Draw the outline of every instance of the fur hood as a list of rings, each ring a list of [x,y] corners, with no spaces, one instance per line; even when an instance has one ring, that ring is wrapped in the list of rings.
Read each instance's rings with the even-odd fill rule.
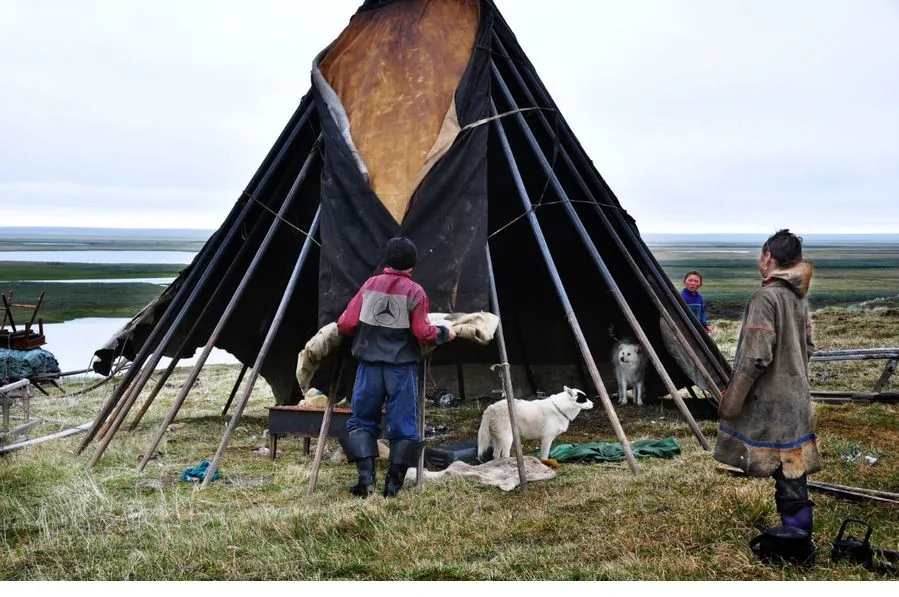
[[[812,263],[807,261],[802,261],[788,268],[779,268],[772,271],[763,279],[762,284],[766,285],[774,283],[779,280],[785,283],[801,298],[806,297],[814,271],[814,267]]]

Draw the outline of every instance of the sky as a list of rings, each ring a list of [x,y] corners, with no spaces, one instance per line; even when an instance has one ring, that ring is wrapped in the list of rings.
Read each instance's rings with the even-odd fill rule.
[[[495,0],[498,7],[588,155],[643,233],[769,233],[786,226],[799,233],[899,233],[899,3],[894,0],[739,0]],[[310,87],[311,60],[339,35],[362,0],[153,0],[0,0],[0,226],[64,226],[215,229],[220,225]]]

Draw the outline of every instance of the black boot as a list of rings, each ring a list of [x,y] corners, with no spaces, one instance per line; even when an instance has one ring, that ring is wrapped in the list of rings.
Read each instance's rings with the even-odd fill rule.
[[[374,468],[374,458],[364,458],[356,461],[358,480],[355,484],[349,486],[349,492],[354,495],[362,497],[367,497],[375,491],[376,480],[376,476]]]
[[[417,465],[424,446],[424,442],[408,440],[391,441],[390,450],[389,465],[383,492],[384,497],[391,497],[396,495],[403,486],[406,474],[409,467]]]
[[[355,462],[357,467],[358,481],[349,487],[350,493],[361,497],[366,497],[374,492],[376,483],[375,468],[375,459],[378,455],[377,441],[375,437],[363,429],[359,428],[351,431],[343,438],[339,440],[349,462]]]

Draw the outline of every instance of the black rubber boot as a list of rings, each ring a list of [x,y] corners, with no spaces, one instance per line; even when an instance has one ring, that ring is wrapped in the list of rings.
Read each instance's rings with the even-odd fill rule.
[[[377,439],[362,428],[350,431],[347,436],[339,440],[349,462],[355,462],[358,474],[358,481],[349,487],[350,493],[361,497],[366,497],[374,492],[376,483],[375,468],[375,459],[378,455]]]
[[[374,458],[364,458],[356,461],[358,480],[355,484],[349,486],[349,492],[354,495],[362,497],[367,497],[375,492],[376,478],[374,463]]]
[[[402,489],[408,468],[417,465],[424,446],[424,441],[398,440],[391,442],[390,448],[389,465],[383,492],[384,497],[393,497]]]

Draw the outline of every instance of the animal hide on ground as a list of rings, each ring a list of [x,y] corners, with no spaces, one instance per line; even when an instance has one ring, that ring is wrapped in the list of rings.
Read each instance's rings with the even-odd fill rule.
[[[492,460],[481,465],[471,465],[461,461],[456,461],[442,471],[422,471],[423,482],[445,478],[461,478],[480,483],[497,487],[504,491],[510,491],[520,484],[519,472],[517,466],[517,461],[515,457]],[[524,456],[523,461],[526,478],[528,482],[550,479],[556,477],[556,472],[537,458],[532,456]],[[417,474],[416,468],[412,467],[407,472],[406,478],[407,482],[415,482]]]

